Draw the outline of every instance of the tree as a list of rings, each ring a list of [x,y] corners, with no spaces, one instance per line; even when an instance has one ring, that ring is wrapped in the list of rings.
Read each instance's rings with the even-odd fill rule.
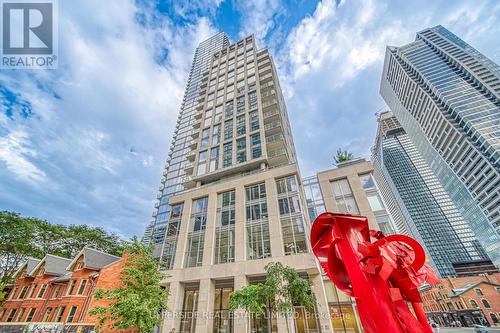
[[[161,313],[167,309],[166,303],[169,293],[167,289],[160,286],[160,282],[165,278],[165,275],[159,271],[159,262],[153,258],[153,245],[147,246],[134,238],[131,243],[127,246],[124,253],[127,263],[121,273],[120,284],[116,289],[96,289],[95,296],[97,300],[104,300],[110,302],[105,305],[93,307],[90,311],[90,315],[98,317],[98,326],[109,325],[116,329],[136,328],[141,332],[152,332],[155,326],[159,324],[161,320]]]
[[[276,314],[288,318],[293,311],[295,306],[303,306],[309,309],[315,308],[315,300],[312,294],[309,281],[300,277],[298,273],[292,268],[284,265],[279,262],[271,262],[265,266],[266,274],[266,278],[265,283],[261,284],[249,285],[231,294],[229,308],[233,311],[239,308],[256,315],[260,315],[266,313]],[[287,329],[289,332],[288,320],[286,320]]]
[[[343,152],[341,148],[338,148],[335,156],[334,157],[334,163],[336,164],[350,160],[354,159],[353,158],[353,154],[347,150],[343,150]]]
[[[4,292],[5,284],[4,282],[0,282],[0,308],[5,298],[6,294],[5,290]]]
[[[59,224],[52,224],[47,221],[39,219],[27,217],[23,217],[14,212],[0,211],[0,282],[11,282],[13,275],[21,264],[29,257],[39,258],[40,259],[47,254],[51,254],[69,258],[74,257],[85,245],[108,253],[117,255],[121,253],[121,249],[120,240],[118,236],[106,232],[101,228],[82,225],[73,225],[67,226]]]

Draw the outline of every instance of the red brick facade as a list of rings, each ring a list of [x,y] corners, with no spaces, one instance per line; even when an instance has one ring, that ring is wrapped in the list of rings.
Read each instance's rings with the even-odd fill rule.
[[[28,272],[26,267],[22,268],[16,275],[16,280],[0,309],[0,322],[51,322],[74,323],[96,323],[96,319],[88,316],[88,311],[98,302],[92,298],[95,288],[114,288],[119,282],[120,275],[125,260],[116,258],[114,262],[99,268],[89,268],[84,266],[83,254],[80,254],[74,261],[67,260],[72,263],[66,272],[63,268],[65,274],[56,275],[45,271],[44,258],[34,272]],[[110,328],[104,332],[111,332]],[[131,331],[122,333],[133,333]]]
[[[437,286],[429,287],[422,291],[423,305],[428,318],[443,326],[459,325],[462,326],[470,326],[474,324],[483,324],[487,321],[488,326],[500,326],[500,274],[497,273],[492,275],[450,278],[443,279]]]

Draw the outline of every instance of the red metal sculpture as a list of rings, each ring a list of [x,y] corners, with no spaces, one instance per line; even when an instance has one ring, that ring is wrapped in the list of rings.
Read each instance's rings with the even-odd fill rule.
[[[432,333],[421,304],[422,302],[418,289],[425,281],[433,285],[439,280],[431,268],[425,264],[425,253],[422,247],[416,240],[404,235],[396,235],[384,236],[381,231],[376,232],[369,229],[366,217],[345,214],[323,213],[316,218],[311,231],[311,242],[313,251],[327,275],[339,289],[355,299],[363,326],[366,333]],[[413,313],[408,306],[407,302],[412,304]]]

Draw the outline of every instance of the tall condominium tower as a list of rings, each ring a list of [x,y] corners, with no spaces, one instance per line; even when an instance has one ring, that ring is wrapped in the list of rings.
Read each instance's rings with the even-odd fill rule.
[[[373,152],[374,173],[378,184],[383,184],[381,188],[385,198],[392,203],[388,206],[397,223],[399,231],[409,234],[420,241],[430,256],[430,262],[442,277],[455,276],[454,263],[487,258],[486,254],[478,242],[474,234],[445,190],[422,157],[398,121],[390,111],[380,114],[376,141]]]
[[[500,264],[500,67],[442,26],[437,26],[419,32],[414,42],[401,47],[387,47],[381,85],[381,94],[419,153],[435,175],[493,261]]]
[[[165,193],[169,199],[160,200],[156,221],[156,230],[160,221],[164,239],[161,253],[161,264],[168,277],[162,283],[170,289],[168,303],[169,311],[162,325],[163,332],[169,332],[174,328],[179,332],[245,332],[250,325],[253,332],[285,332],[290,325],[295,326],[297,332],[332,331],[329,310],[319,266],[311,252],[308,237],[310,226],[287,112],[273,60],[267,49],[257,49],[253,36],[249,36],[231,45],[226,45],[226,37],[218,35],[200,45],[194,60],[205,64],[200,72],[192,71],[188,87],[189,109],[186,101],[181,111],[182,139],[178,128],[174,142],[180,145],[179,149],[174,148],[166,175]],[[265,280],[265,264],[276,261],[291,266],[312,283],[312,290],[317,300],[316,316],[301,307],[295,307],[296,317],[287,319],[259,317],[247,318],[243,312],[229,313],[229,296],[232,291]],[[191,90],[194,75],[198,81],[196,89]],[[174,161],[178,165],[170,182]]]
[[[185,91],[171,145],[166,162],[161,183],[157,197],[158,201],[155,206],[151,223],[146,228],[143,239],[146,243],[154,242],[155,246],[155,256],[159,258],[164,250],[168,252],[168,248],[175,245],[168,241],[167,249],[164,248],[165,240],[170,236],[166,234],[171,208],[168,204],[170,196],[184,189],[183,183],[186,175],[184,167],[188,162],[185,157],[190,152],[189,143],[191,139],[192,123],[196,121],[193,116],[197,105],[202,77],[202,73],[206,70],[211,61],[212,54],[221,49],[229,44],[228,37],[222,32],[199,44],[195,52]]]

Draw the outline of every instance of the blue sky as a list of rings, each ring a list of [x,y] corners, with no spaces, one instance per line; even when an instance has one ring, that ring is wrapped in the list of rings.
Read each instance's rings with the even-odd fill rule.
[[[413,40],[417,31],[439,24],[444,25],[494,61],[500,63],[500,1],[349,1],[267,0],[243,1],[229,0],[191,1],[73,0],[59,2],[59,68],[55,70],[18,71],[0,70],[0,208],[65,224],[78,223],[102,226],[125,237],[142,233],[150,218],[194,50],[199,42],[222,30],[234,41],[253,32],[261,45],[269,47],[276,61],[291,121],[302,174],[307,175],[331,167],[333,153],[339,146],[351,150],[357,155],[368,158],[376,128],[375,113],[387,108],[378,93],[385,45],[402,45]]]

